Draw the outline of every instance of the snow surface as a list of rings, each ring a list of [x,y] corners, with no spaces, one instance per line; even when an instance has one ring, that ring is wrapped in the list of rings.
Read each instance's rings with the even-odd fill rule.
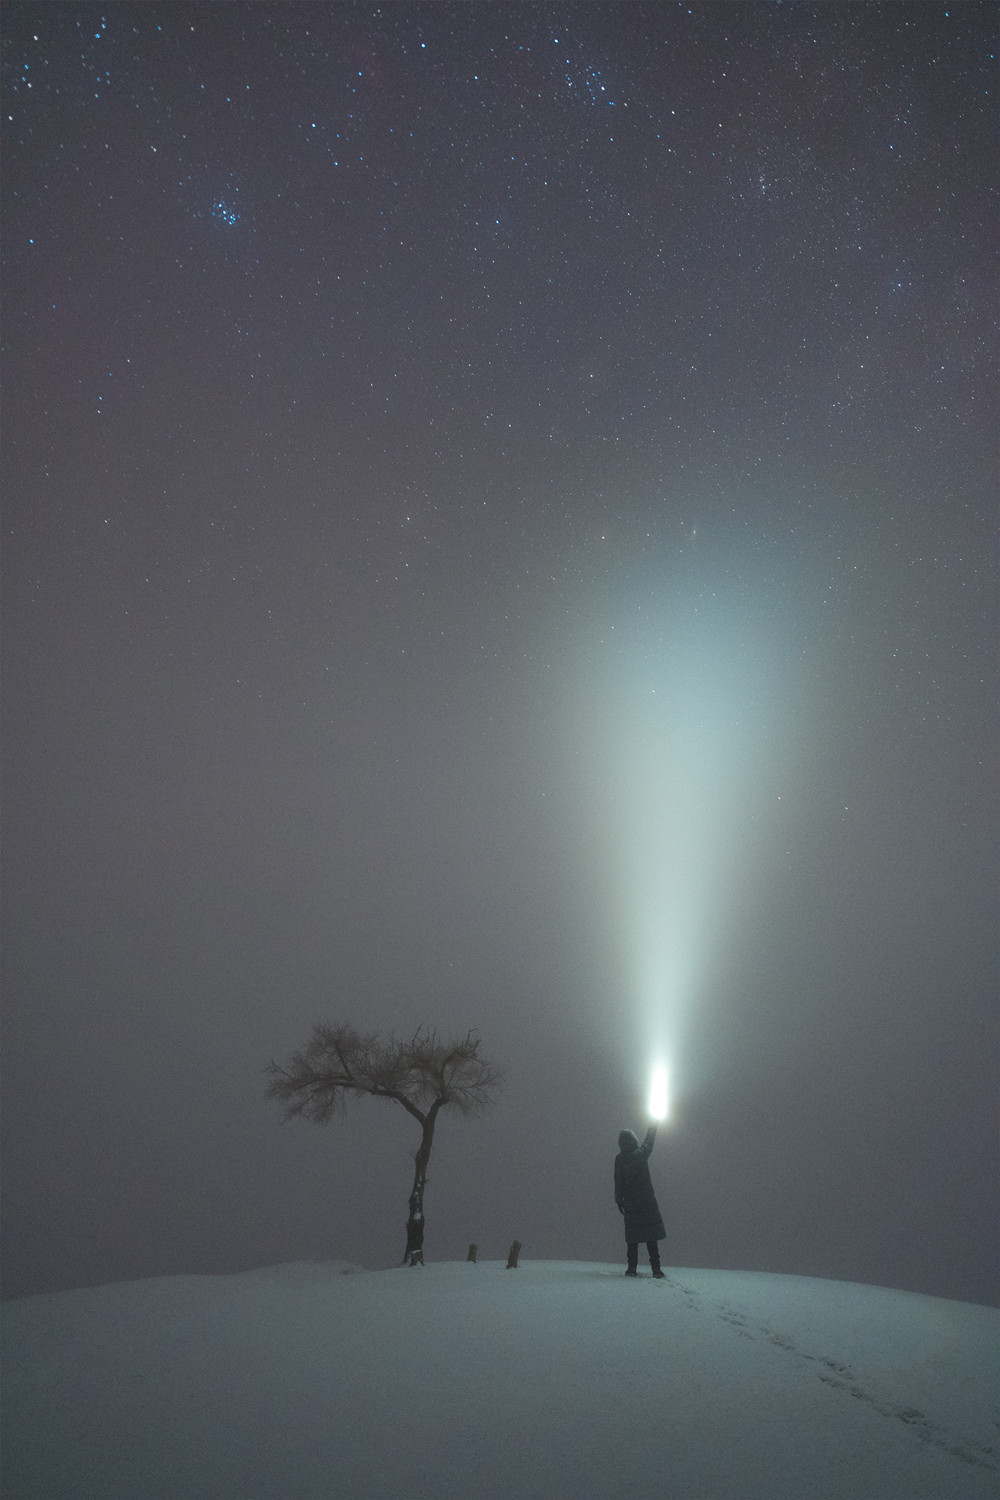
[[[665,1281],[625,1279],[620,1265],[526,1261],[510,1272],[501,1261],[367,1272],[343,1262],[288,1264],[230,1276],[178,1276],[23,1299],[3,1305],[3,1490],[4,1500],[327,1500],[601,1500],[605,1497],[674,1497],[678,1500],[973,1500],[1000,1495],[1000,1311],[870,1286],[758,1273],[668,1269]]]

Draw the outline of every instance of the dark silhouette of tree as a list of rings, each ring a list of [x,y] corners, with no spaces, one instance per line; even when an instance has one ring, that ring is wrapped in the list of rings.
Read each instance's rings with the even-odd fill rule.
[[[308,1043],[283,1066],[272,1062],[266,1070],[271,1079],[266,1094],[284,1104],[286,1117],[303,1116],[325,1125],[334,1113],[345,1110],[350,1094],[363,1094],[394,1100],[416,1119],[421,1129],[421,1142],[415,1154],[415,1172],[410,1196],[404,1264],[423,1264],[424,1217],[423,1202],[427,1170],[437,1118],[442,1109],[453,1108],[463,1114],[474,1114],[488,1105],[503,1073],[479,1055],[479,1039],[470,1032],[458,1040],[442,1041],[435,1032],[417,1032],[410,1041],[359,1032],[349,1025],[332,1026],[317,1024]]]

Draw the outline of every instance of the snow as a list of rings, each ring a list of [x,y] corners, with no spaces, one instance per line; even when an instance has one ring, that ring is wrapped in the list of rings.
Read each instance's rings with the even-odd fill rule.
[[[516,1271],[497,1261],[366,1272],[344,1262],[286,1264],[231,1276],[178,1276],[23,1299],[3,1307],[3,1494],[17,1500],[380,1500],[597,1500],[624,1495],[699,1500],[973,1500],[1000,1495],[1000,1439],[995,1402],[1000,1385],[1000,1312],[989,1308],[867,1286],[769,1274],[667,1269],[665,1281],[625,1279],[620,1265],[523,1261]]]

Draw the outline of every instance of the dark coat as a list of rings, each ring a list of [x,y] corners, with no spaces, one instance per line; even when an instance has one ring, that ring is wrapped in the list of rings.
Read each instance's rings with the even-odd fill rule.
[[[627,1243],[656,1241],[665,1238],[665,1230],[650,1178],[648,1159],[654,1144],[656,1127],[652,1124],[641,1146],[632,1132],[622,1132],[619,1138],[620,1151],[615,1159],[614,1170],[615,1203],[624,1214],[625,1239]]]

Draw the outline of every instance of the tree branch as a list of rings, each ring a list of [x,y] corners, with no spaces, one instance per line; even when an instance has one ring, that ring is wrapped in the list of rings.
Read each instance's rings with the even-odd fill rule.
[[[479,1056],[479,1040],[471,1031],[458,1041],[442,1042],[436,1032],[417,1032],[409,1042],[359,1033],[349,1026],[318,1024],[305,1048],[294,1054],[286,1065],[270,1064],[267,1095],[284,1104],[286,1117],[301,1115],[326,1124],[334,1112],[345,1110],[350,1094],[392,1098],[424,1125],[430,1108],[452,1107],[465,1114],[483,1109],[502,1079],[502,1072]]]

